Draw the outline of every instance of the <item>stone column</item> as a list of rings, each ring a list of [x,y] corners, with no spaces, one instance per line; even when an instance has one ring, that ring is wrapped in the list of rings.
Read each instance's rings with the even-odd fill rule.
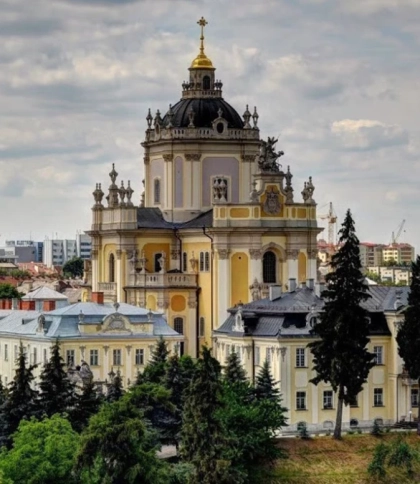
[[[250,259],[251,260],[250,267],[250,275],[249,284],[252,284],[256,279],[260,284],[262,281],[262,249],[249,249]]]
[[[295,249],[287,249],[286,251],[287,263],[288,275],[288,279],[293,278],[297,281],[299,280],[298,277],[298,260],[299,250]]]
[[[129,379],[132,384],[133,380],[137,377],[133,373],[134,365],[132,359],[132,346],[130,345],[126,345],[125,348],[126,348],[125,363],[125,372],[124,376],[125,386],[128,386],[128,381]]]
[[[197,302],[194,295],[194,299],[190,298],[188,302],[188,316],[187,314],[188,321],[187,328],[188,328],[186,336],[187,338],[186,347],[187,345],[186,352],[187,354],[194,358],[197,354],[197,325],[196,314]]]
[[[230,286],[230,266],[229,249],[218,249],[217,252],[218,256],[217,263],[217,273],[218,277],[217,286],[217,292],[218,310],[217,319],[214,326],[216,330],[226,319],[227,315],[227,311],[230,306],[231,293]]]
[[[317,249],[308,249],[307,252],[308,259],[307,262],[307,273],[306,278],[309,279],[314,279],[314,282],[317,282],[317,253],[318,253]]]
[[[115,271],[117,288],[116,291],[116,301],[119,302],[123,302],[124,298],[123,297],[123,288],[122,267],[122,250],[118,249],[116,251],[116,264]]]
[[[91,252],[91,260],[92,266],[91,264],[92,276],[92,291],[94,292],[98,292],[99,276],[99,266],[98,253],[98,249],[92,249]]]

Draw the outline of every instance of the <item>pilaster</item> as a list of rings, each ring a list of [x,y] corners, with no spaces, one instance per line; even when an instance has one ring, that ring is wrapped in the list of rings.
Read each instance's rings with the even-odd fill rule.
[[[297,280],[298,280],[298,260],[299,250],[297,249],[287,249],[286,252],[287,263],[288,275],[288,279],[293,278]]]
[[[188,355],[195,356],[197,353],[197,325],[196,314],[197,302],[194,296],[194,299],[189,299],[188,304],[188,311],[187,338],[188,338],[186,351]]]
[[[218,249],[217,252],[218,257],[217,262],[218,271],[217,269],[218,279],[217,283],[218,291],[218,318],[215,327],[215,329],[221,325],[226,320],[227,311],[230,306],[230,297],[231,293],[230,288],[230,266],[229,249]]]

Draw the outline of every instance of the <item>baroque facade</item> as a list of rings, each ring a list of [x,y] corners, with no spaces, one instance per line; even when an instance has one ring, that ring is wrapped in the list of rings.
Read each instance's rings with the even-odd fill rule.
[[[283,292],[281,286],[271,286],[269,298],[230,308],[228,318],[214,333],[213,350],[219,361],[224,362],[231,351],[237,352],[250,380],[254,380],[265,360],[269,362],[274,377],[279,383],[287,413],[289,427],[285,431],[295,431],[303,421],[311,431],[326,431],[334,429],[336,413],[336,397],[330,385],[322,382],[316,386],[309,381],[316,376],[310,351],[306,346],[317,337],[312,329],[323,308],[323,301],[320,297],[324,286],[310,279],[298,287],[294,280],[289,281],[289,289]],[[371,427],[374,420],[381,424],[391,425],[396,422],[413,420],[417,415],[419,403],[419,389],[418,382],[410,380],[399,355],[396,339],[399,324],[404,317],[403,312],[407,305],[408,287],[369,286],[371,298],[363,304],[369,315],[370,331],[368,350],[375,355],[376,364],[371,370],[362,391],[352,405],[343,407],[343,425],[345,429]]]
[[[257,110],[246,107],[242,116],[223,98],[223,83],[215,75],[215,67],[204,51],[204,29],[206,22],[203,18],[198,22],[201,29],[199,53],[189,68],[189,81],[183,82],[181,99],[162,115],[158,109],[153,117],[149,109],[144,140],[144,189],[139,206],[133,202],[133,190],[130,183],[117,182],[117,173],[113,165],[108,189],[104,192],[100,183],[95,186],[90,235],[92,242],[91,263],[86,264],[86,283],[85,300],[89,300],[92,292],[104,292],[106,301],[123,302],[164,312],[170,326],[186,336],[183,350],[192,356],[197,356],[200,345],[211,340],[212,332],[225,320],[228,308],[238,303],[262,298],[268,295],[270,284],[284,283],[290,278],[300,281],[316,277],[317,235],[316,204],[313,198],[314,186],[310,176],[299,196],[293,188],[291,169],[278,164],[283,152],[275,150],[277,139],[263,140],[260,136]]]

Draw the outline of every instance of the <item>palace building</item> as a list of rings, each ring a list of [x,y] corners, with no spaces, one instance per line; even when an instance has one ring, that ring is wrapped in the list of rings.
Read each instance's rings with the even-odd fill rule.
[[[92,293],[104,292],[105,301],[131,304],[164,313],[169,325],[185,337],[185,346],[181,350],[193,356],[197,356],[201,343],[211,343],[212,332],[222,324],[230,307],[268,296],[270,284],[286,284],[289,279],[299,282],[316,278],[317,237],[316,204],[313,198],[314,186],[310,176],[300,191],[293,188],[291,168],[278,163],[283,152],[275,150],[276,138],[263,140],[258,125],[259,115],[256,108],[250,109],[246,105],[242,117],[223,97],[223,82],[216,76],[216,69],[204,50],[204,29],[206,22],[203,18],[198,22],[201,29],[199,52],[189,67],[189,79],[182,83],[181,99],[164,111],[147,114],[145,135],[142,144],[144,151],[144,191],[139,205],[134,204],[132,184],[117,181],[118,173],[113,165],[107,190],[100,182],[95,186],[91,229],[87,232],[92,238],[91,262],[86,264],[86,290],[83,298],[90,301]],[[141,174],[131,174],[137,185]]]

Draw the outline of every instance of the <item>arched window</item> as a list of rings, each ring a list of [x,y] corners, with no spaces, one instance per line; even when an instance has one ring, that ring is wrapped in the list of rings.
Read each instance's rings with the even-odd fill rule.
[[[200,317],[199,322],[199,335],[200,337],[204,337],[205,335],[205,319],[204,317]]]
[[[160,180],[156,178],[154,181],[154,203],[156,204],[160,204],[161,193],[161,189]]]
[[[174,319],[174,330],[180,334],[184,334],[184,321],[182,317],[177,317],[175,318]]]
[[[266,251],[263,256],[263,283],[276,283],[276,255],[271,251]]]
[[[115,258],[114,254],[110,254],[109,259],[109,282],[115,282]]]
[[[209,90],[210,88],[210,77],[208,76],[204,76],[203,79],[203,89],[205,90]]]
[[[160,253],[156,253],[154,256],[154,272],[160,272],[162,268],[161,265],[162,254]]]

